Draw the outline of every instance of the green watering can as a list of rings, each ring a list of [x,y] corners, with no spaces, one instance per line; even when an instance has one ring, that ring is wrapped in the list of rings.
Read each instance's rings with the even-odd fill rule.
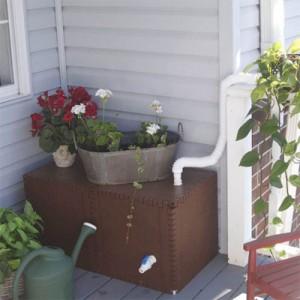
[[[96,226],[89,223],[84,223],[81,230],[79,237],[73,250],[72,257],[67,256],[62,249],[57,248],[45,247],[35,250],[28,254],[23,260],[17,271],[13,286],[13,300],[19,300],[18,287],[20,278],[24,270],[25,288],[25,300],[73,300],[73,272],[82,246],[86,238],[97,230]]]

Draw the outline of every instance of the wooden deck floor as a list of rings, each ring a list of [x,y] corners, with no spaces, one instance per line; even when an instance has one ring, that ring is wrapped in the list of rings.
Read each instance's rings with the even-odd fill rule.
[[[242,300],[246,299],[245,288],[245,269],[227,264],[227,260],[225,256],[219,255],[200,272],[181,292],[175,296],[160,293],[160,292],[138,286],[118,280],[109,278],[105,276],[77,269],[75,275],[75,292],[76,300],[160,300],[230,300]]]

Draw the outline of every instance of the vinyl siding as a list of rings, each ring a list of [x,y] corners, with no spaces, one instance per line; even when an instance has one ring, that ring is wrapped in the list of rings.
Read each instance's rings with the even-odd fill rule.
[[[293,40],[300,37],[300,4],[299,0],[285,0],[285,42],[287,47],[290,45]]]
[[[242,69],[247,65],[252,62],[259,57],[260,53],[260,11],[259,0],[242,0],[240,10],[240,42],[241,60],[240,64]]]
[[[45,90],[53,90],[60,86],[60,81],[57,44],[54,0],[26,0],[27,10],[27,18],[28,34],[31,62],[33,93],[34,97],[29,97],[18,102],[9,102],[0,105],[0,136],[2,137],[0,141],[0,207],[14,206],[24,199],[22,176],[27,171],[35,168],[45,161],[47,157],[39,148],[37,144],[37,140],[32,138],[30,132],[31,122],[29,116],[34,112],[38,111],[36,100],[36,95]]]
[[[178,0],[145,1],[123,0],[107,1],[103,0],[63,0],[63,7],[68,85],[84,85],[93,93],[98,87],[109,88],[114,92],[114,97],[108,104],[108,115],[121,124],[125,120],[138,121],[151,119],[149,105],[154,98],[158,98],[164,105],[164,122],[173,130],[177,130],[178,121],[183,123],[185,133],[184,138],[186,142],[201,143],[214,145],[217,137],[218,109],[219,64],[218,55],[219,51],[218,34],[218,1]]]

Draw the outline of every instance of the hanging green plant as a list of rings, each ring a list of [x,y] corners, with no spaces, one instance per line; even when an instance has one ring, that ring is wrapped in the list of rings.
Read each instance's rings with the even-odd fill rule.
[[[263,144],[267,140],[271,139],[271,144],[277,143],[280,150],[279,158],[272,157],[272,167],[268,179],[271,186],[280,189],[285,188],[285,195],[278,210],[281,212],[286,210],[297,203],[290,192],[290,185],[300,188],[300,178],[299,174],[294,174],[288,177],[288,169],[291,164],[298,163],[300,159],[300,153],[298,148],[300,141],[300,137],[293,140],[287,140],[284,131],[284,124],[283,120],[286,115],[294,116],[300,113],[300,56],[296,53],[300,53],[300,40],[295,40],[289,48],[285,51],[280,43],[276,43],[269,49],[257,60],[246,68],[247,72],[255,68],[258,74],[256,86],[251,93],[252,105],[245,122],[240,128],[237,134],[237,140],[241,140],[248,136],[252,129],[258,128],[263,138]],[[251,150],[244,155],[239,164],[244,167],[252,167],[258,163],[261,171],[262,167],[261,161],[263,152],[256,150]],[[254,208],[256,213],[265,215],[268,211],[268,203],[260,191],[260,198],[256,203]],[[272,221],[272,225],[277,225],[282,224],[282,220],[277,216]]]

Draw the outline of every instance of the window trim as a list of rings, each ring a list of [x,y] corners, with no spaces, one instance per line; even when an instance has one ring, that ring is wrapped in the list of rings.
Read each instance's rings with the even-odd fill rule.
[[[25,1],[15,0],[7,0],[10,31],[11,43],[12,59],[14,78],[14,83],[6,86],[0,87],[0,104],[17,98],[31,95],[32,87],[31,82],[29,56],[28,38],[27,33],[26,14]]]

